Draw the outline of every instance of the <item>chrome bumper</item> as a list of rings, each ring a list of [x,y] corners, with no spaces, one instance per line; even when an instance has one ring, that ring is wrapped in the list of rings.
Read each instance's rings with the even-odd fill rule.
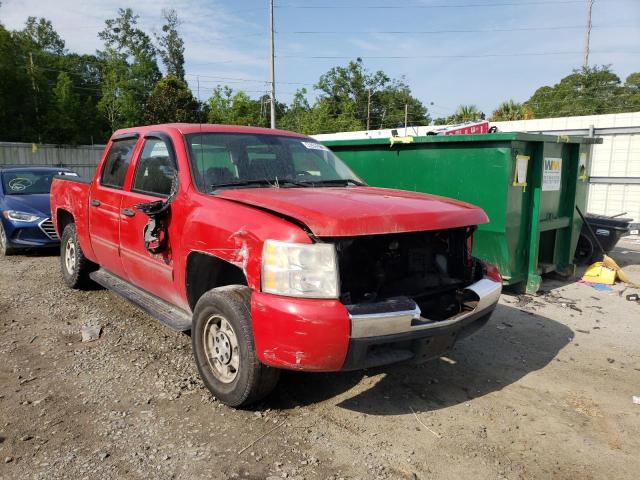
[[[473,294],[475,304],[473,309],[465,311],[445,320],[434,321],[422,316],[419,308],[416,304],[414,309],[379,313],[350,315],[351,329],[351,338],[364,338],[390,335],[411,332],[416,332],[450,326],[463,322],[466,318],[480,313],[485,310],[489,311],[498,301],[502,288],[502,284],[487,278],[485,278],[464,289]]]

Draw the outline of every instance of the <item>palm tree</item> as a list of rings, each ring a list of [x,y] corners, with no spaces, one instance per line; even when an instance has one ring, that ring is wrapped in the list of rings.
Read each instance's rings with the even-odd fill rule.
[[[492,114],[491,119],[493,121],[502,121],[525,120],[532,117],[531,112],[525,104],[517,103],[511,99],[501,103]]]
[[[476,105],[460,105],[456,111],[451,118],[453,123],[460,123],[477,120],[481,115],[481,113],[478,109]]]

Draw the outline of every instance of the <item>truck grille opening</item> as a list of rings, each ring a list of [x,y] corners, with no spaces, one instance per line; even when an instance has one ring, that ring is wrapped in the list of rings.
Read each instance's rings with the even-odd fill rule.
[[[417,303],[421,311],[431,320],[439,320],[452,317],[465,309],[469,299],[465,297],[464,288],[482,277],[481,267],[473,260],[467,247],[469,237],[473,234],[474,226],[454,229],[330,239],[336,246],[340,274],[341,300],[345,305],[381,303],[399,297],[409,297]]]

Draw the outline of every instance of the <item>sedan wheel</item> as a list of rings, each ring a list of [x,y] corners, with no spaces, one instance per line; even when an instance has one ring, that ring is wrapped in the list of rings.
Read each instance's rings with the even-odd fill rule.
[[[14,252],[14,249],[8,246],[8,239],[2,223],[0,221],[0,255],[8,255]]]

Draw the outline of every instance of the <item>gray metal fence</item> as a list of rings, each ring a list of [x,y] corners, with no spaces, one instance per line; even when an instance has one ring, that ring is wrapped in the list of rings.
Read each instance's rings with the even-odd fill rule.
[[[65,167],[74,171],[84,178],[92,178],[105,145],[62,146],[49,144],[39,144],[8,142],[0,142],[0,166],[52,166]]]

